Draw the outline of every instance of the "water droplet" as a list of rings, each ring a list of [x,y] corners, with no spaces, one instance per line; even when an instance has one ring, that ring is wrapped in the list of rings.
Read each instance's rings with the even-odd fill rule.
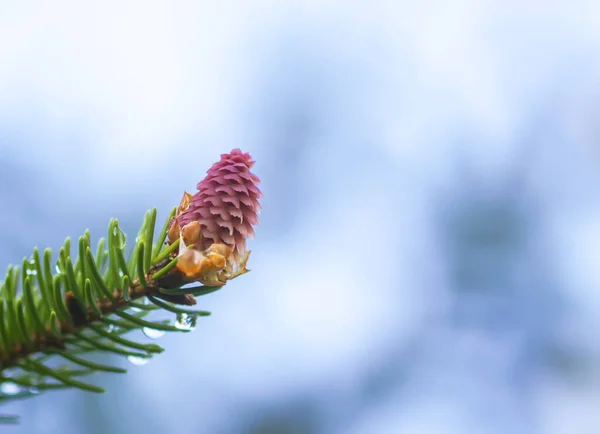
[[[188,314],[184,313],[178,313],[176,319],[174,326],[181,330],[194,330],[196,326],[197,319],[197,315]]]
[[[142,311],[143,310],[136,307],[132,307],[131,306],[130,311],[134,313],[138,313]]]
[[[27,269],[26,271],[26,275],[35,275],[33,276],[37,275],[37,271],[35,270]]]
[[[29,389],[28,387],[28,392],[32,394],[36,395],[40,393],[39,389],[36,387],[30,387]]]
[[[113,324],[111,324],[107,327],[107,331],[111,333],[114,331],[115,327]]]
[[[148,338],[153,339],[157,339],[161,337],[165,334],[165,332],[161,330],[151,329],[153,328],[143,327],[143,332]]]
[[[61,270],[58,264],[56,264],[55,269],[55,270],[57,274],[61,274]]]
[[[5,395],[15,395],[23,391],[22,387],[14,383],[9,382],[5,382],[0,385],[0,392]]]
[[[131,355],[127,357],[127,360],[134,365],[139,366],[144,365],[148,363],[150,359],[141,357],[133,356],[131,356]]]

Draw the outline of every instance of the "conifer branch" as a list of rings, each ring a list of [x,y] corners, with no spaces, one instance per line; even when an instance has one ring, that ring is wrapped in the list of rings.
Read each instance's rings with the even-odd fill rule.
[[[103,352],[126,356],[133,364],[139,364],[164,350],[159,345],[129,339],[123,336],[134,330],[142,330],[148,335],[167,332],[187,332],[192,329],[197,317],[211,315],[206,311],[190,309],[196,302],[196,297],[219,290],[229,281],[247,272],[246,265],[250,252],[245,249],[245,239],[252,234],[259,210],[258,200],[262,195],[256,186],[258,178],[250,172],[253,162],[248,154],[236,150],[221,156],[221,161],[212,166],[195,195],[185,194],[178,208],[174,208],[166,219],[160,231],[156,231],[157,212],[154,208],[146,213],[142,226],[131,248],[127,249],[126,237],[115,218],[110,221],[106,237],[100,239],[93,254],[89,230],[72,245],[69,237],[54,258],[50,249],[40,252],[36,247],[31,257],[22,259],[21,266],[9,266],[6,276],[0,284],[0,402],[37,395],[43,391],[73,387],[92,392],[105,392],[102,388],[79,379],[99,371],[124,374],[125,369],[101,364],[87,358],[89,354]],[[175,323],[146,318],[155,311],[178,315]],[[15,422],[13,417],[0,415],[0,423]],[[189,287],[193,281],[200,284]]]

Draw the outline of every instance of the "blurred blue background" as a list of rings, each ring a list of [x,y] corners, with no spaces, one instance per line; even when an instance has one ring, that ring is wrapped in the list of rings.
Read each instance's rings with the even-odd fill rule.
[[[52,392],[0,407],[1,414],[21,414],[21,426],[1,428],[10,433],[244,433],[563,434],[600,432],[600,269],[597,256],[600,237],[600,4],[594,0],[562,2],[400,1],[349,2],[332,1],[262,2],[13,2],[0,2],[0,264],[17,263],[36,246],[58,248],[66,236],[76,237],[90,227],[93,239],[104,235],[109,218],[117,216],[131,235],[135,233],[147,208],[157,206],[162,218],[222,154],[238,147],[253,154],[265,197],[248,273],[221,291],[199,299],[199,307],[213,311],[191,335],[166,335],[158,341],[167,351],[144,366],[131,366],[130,374],[94,376],[109,392],[99,396],[76,391]]]

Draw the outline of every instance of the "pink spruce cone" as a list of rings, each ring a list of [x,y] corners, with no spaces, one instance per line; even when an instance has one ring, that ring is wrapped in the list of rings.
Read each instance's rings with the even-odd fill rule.
[[[178,216],[177,220],[181,228],[194,221],[198,221],[200,225],[203,244],[203,248],[207,249],[214,243],[223,243],[232,248],[234,256],[240,258],[246,251],[246,238],[254,236],[254,227],[258,222],[258,215],[260,211],[260,205],[258,200],[262,197],[262,193],[257,186],[260,182],[259,178],[249,171],[255,163],[249,153],[242,153],[240,149],[234,149],[228,154],[222,154],[220,161],[215,163],[207,172],[207,176],[197,185],[198,191],[191,198],[189,207]]]

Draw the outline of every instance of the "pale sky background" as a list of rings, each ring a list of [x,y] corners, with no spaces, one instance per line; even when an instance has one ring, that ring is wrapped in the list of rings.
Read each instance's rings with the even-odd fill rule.
[[[230,283],[225,290],[199,299],[200,308],[214,311],[191,335],[166,335],[157,342],[167,350],[145,366],[133,367],[126,376],[98,375],[91,380],[109,390],[95,397],[78,391],[55,392],[0,407],[0,413],[20,413],[22,425],[5,429],[12,433],[244,433],[563,434],[600,432],[600,266],[600,199],[600,4],[595,1],[545,2],[425,1],[349,2],[333,1],[275,2],[11,2],[0,0],[0,223],[0,261],[16,263],[36,245],[57,248],[67,236],[76,237],[89,227],[96,238],[102,236],[111,217],[118,217],[133,237],[147,208],[157,206],[163,217],[200,179],[221,153],[238,147],[253,154],[265,197],[248,274]]]

